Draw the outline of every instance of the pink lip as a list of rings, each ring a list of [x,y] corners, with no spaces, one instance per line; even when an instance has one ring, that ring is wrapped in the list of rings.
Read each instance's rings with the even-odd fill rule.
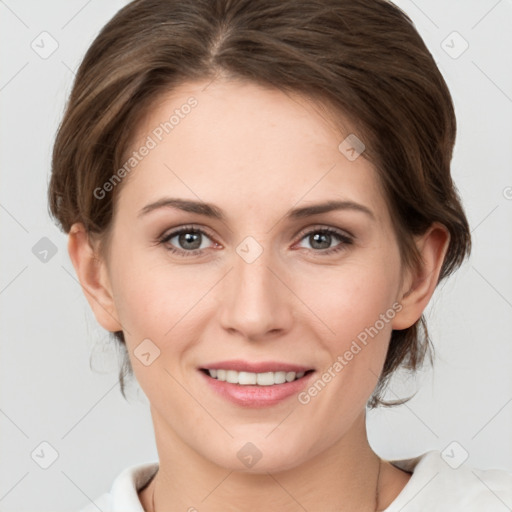
[[[254,362],[249,362],[241,360],[230,360],[228,361],[221,361],[212,363],[205,366],[201,366],[202,369],[221,369],[238,371],[239,372],[244,371],[252,373],[278,372],[279,371],[294,372],[298,373],[314,369],[313,368],[304,366],[281,362],[272,361]]]
[[[221,396],[235,405],[252,408],[261,408],[275,405],[288,398],[297,394],[307,386],[316,372],[313,371],[301,378],[293,381],[269,386],[247,385],[232,384],[225,381],[220,381],[211,377],[205,371],[199,371],[200,374],[210,388]]]

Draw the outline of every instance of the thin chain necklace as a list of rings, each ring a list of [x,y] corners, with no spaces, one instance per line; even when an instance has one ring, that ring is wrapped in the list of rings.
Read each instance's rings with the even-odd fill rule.
[[[379,484],[380,480],[381,462],[382,462],[380,458],[379,459],[379,465],[377,481],[376,487],[375,504],[375,512],[379,510],[378,506],[379,502]],[[155,473],[154,485],[153,483],[152,502],[152,508],[151,512],[156,512],[155,505],[155,495],[156,479],[156,475]]]

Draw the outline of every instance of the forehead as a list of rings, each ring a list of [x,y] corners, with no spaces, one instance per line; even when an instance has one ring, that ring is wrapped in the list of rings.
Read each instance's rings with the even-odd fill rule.
[[[266,208],[279,215],[279,208],[287,209],[298,203],[314,202],[320,199],[346,199],[372,205],[376,210],[385,206],[375,169],[363,156],[356,158],[346,153],[343,141],[350,133],[348,124],[342,121],[337,125],[325,106],[301,96],[247,82],[229,81],[184,83],[157,100],[136,129],[134,140],[125,156],[125,162],[132,158],[133,168],[127,175],[119,201],[119,208],[138,209],[164,195],[205,201],[245,210]],[[137,162],[132,155],[134,151],[139,153]]]

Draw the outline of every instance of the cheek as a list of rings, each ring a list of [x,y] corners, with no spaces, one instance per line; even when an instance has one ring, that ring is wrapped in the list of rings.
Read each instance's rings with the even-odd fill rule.
[[[201,303],[201,298],[205,292],[205,278],[195,273],[172,267],[168,263],[146,264],[138,265],[134,257],[120,265],[117,271],[119,285],[116,289],[116,306],[119,318],[124,328],[126,344],[135,376],[144,391],[157,403],[163,385],[168,388],[177,396],[181,396],[180,389],[164,369],[168,369],[174,376],[175,372],[173,364],[181,359],[186,352],[195,344],[195,340],[200,339],[199,333],[193,332],[193,325],[197,324]],[[187,407],[186,397],[184,397],[183,407]]]
[[[361,410],[375,388],[385,360],[392,328],[391,322],[396,312],[393,307],[396,287],[397,266],[395,261],[395,267],[388,267],[388,272],[383,271],[382,265],[365,266],[361,264],[348,267],[335,273],[331,273],[329,287],[321,286],[325,282],[317,281],[316,289],[310,287],[310,300],[316,297],[313,309],[319,312],[322,321],[321,328],[323,334],[318,337],[324,350],[325,356],[321,370],[316,381],[299,396],[300,403],[313,407],[319,419],[329,414],[332,434],[343,431]],[[336,412],[332,412],[335,403]]]
[[[366,328],[375,324],[393,305],[396,292],[398,267],[396,261],[392,264],[383,264],[387,260],[382,259],[374,262],[352,262],[346,265],[342,265],[335,271],[328,269],[310,279],[302,279],[300,288],[297,293],[316,315],[325,334],[325,340],[332,340],[332,345],[341,348]],[[387,323],[384,329],[379,321],[378,328],[389,333],[391,327]]]
[[[174,348],[179,349],[178,345],[180,337],[172,336],[183,329],[201,306],[201,300],[207,291],[214,285],[216,276],[212,274],[212,270],[201,269],[196,265],[185,265],[179,266],[166,261],[162,254],[155,253],[154,257],[134,253],[115,268],[115,299],[118,316],[123,326],[129,333],[126,337],[127,341],[133,348],[144,339],[148,338],[161,348],[172,338]]]

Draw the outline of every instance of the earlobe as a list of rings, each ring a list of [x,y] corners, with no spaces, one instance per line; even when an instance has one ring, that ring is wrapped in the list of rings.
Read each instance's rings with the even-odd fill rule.
[[[89,237],[82,223],[74,223],[70,229],[68,241],[68,252],[85,295],[92,310],[98,322],[107,330],[113,332],[123,330],[118,318],[113,298],[111,286],[105,267],[106,263],[100,259],[91,245]]]
[[[434,223],[425,234],[418,238],[416,242],[422,261],[420,267],[414,271],[408,271],[398,301],[403,307],[393,320],[392,324],[393,330],[400,330],[408,328],[418,321],[429,302],[436,288],[444,259],[449,246],[450,236],[448,231],[442,224]]]

